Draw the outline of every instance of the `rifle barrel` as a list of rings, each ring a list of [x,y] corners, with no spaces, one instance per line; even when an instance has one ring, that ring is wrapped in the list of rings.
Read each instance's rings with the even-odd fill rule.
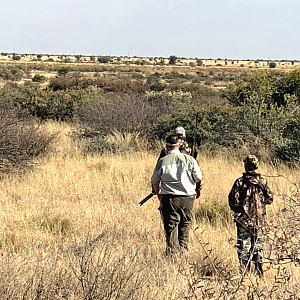
[[[140,207],[141,206],[156,194],[153,192],[152,192],[147,196],[143,199],[143,200],[139,202]]]

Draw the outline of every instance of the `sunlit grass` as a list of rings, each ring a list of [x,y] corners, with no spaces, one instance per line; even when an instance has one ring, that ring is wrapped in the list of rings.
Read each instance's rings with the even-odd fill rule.
[[[133,154],[93,156],[82,155],[67,136],[70,129],[63,124],[59,126],[52,123],[47,128],[61,131],[62,137],[54,154],[32,171],[23,176],[11,176],[4,179],[0,186],[0,242],[2,273],[0,295],[12,289],[11,299],[23,298],[34,299],[40,294],[53,299],[82,299],[90,292],[90,299],[109,299],[101,292],[105,291],[114,299],[184,299],[184,297],[195,297],[189,299],[215,299],[225,291],[233,291],[239,277],[235,245],[235,228],[227,204],[228,194],[235,179],[242,175],[244,164],[235,160],[229,160],[222,156],[211,158],[199,155],[198,160],[204,175],[204,187],[200,199],[195,202],[195,218],[190,235],[190,254],[171,260],[165,257],[165,242],[163,229],[158,208],[159,202],[155,196],[141,207],[137,203],[151,192],[150,178],[158,156],[143,150]],[[246,278],[245,282],[236,295],[236,299],[248,299],[246,291],[270,289],[276,280],[276,270],[272,269],[266,272],[265,280],[254,284],[257,280],[254,275]],[[294,186],[284,177],[268,177],[269,185],[276,192],[274,204],[268,208],[268,212],[275,213],[280,206],[280,192],[288,193]],[[297,181],[298,171],[283,168],[279,171],[293,181]],[[293,280],[286,285],[292,290],[296,289],[298,270],[291,267],[288,272],[293,272]],[[277,174],[276,170],[269,166],[261,166],[260,170],[263,174],[272,176]],[[117,142],[124,143],[124,136]]]

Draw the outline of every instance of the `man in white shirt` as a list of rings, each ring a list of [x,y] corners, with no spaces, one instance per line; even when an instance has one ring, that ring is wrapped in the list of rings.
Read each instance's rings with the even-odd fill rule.
[[[196,183],[202,181],[202,173],[196,160],[192,156],[179,152],[180,146],[177,135],[172,135],[167,137],[166,142],[166,146],[168,150],[168,155],[160,159],[157,163],[152,176],[151,181],[153,188],[161,203],[161,213],[164,225],[167,245],[167,254],[172,254],[179,250],[188,250],[189,231],[192,215],[192,210],[195,198],[201,196],[196,191]]]

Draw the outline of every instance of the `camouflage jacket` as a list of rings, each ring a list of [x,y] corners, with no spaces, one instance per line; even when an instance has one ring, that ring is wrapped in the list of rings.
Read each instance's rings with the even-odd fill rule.
[[[266,209],[266,205],[273,203],[273,194],[269,188],[267,182],[261,176],[261,175],[255,172],[249,172],[245,173],[244,172],[242,177],[236,180],[230,192],[229,197],[229,205],[231,209],[235,214],[235,222],[239,225],[249,228],[254,227],[259,228],[263,226],[265,221]]]
[[[185,141],[180,140],[180,142],[181,146],[179,150],[180,150],[180,152],[190,155],[191,155],[191,148],[187,142]],[[162,149],[159,157],[158,160],[163,157],[167,155],[168,153],[168,152],[167,148],[163,148],[165,149]],[[195,154],[194,157],[196,160]]]

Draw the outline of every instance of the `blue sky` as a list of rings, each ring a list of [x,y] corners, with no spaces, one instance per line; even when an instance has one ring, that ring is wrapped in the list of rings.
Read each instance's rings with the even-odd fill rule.
[[[283,59],[300,60],[300,40],[297,35],[300,28],[300,0],[294,0],[148,0],[88,0],[82,1],[72,0],[0,0],[0,52],[6,52],[46,54],[69,54],[98,55],[168,57],[172,55],[184,57],[243,59],[270,59],[279,60]]]

